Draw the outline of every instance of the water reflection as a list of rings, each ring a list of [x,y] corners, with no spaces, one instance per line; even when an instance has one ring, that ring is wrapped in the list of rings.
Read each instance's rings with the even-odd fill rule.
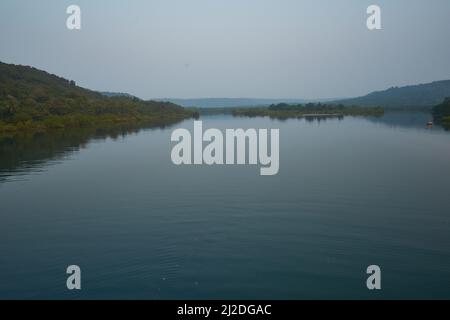
[[[62,161],[73,153],[78,151],[83,148],[91,141],[108,138],[117,139],[124,136],[137,133],[141,130],[146,129],[164,128],[179,122],[177,121],[154,124],[140,125],[116,125],[112,127],[92,128],[80,128],[68,130],[62,130],[43,133],[17,135],[10,137],[0,137],[0,183],[12,177],[20,180],[20,176],[32,172],[40,172],[46,164]],[[392,127],[427,129],[427,124],[432,118],[431,114],[426,112],[387,112],[382,116],[377,116],[363,117],[368,121]],[[323,123],[329,120],[337,120],[342,121],[345,117],[343,116],[325,115],[310,115],[297,119],[304,123]],[[430,129],[440,131],[444,130],[442,127],[435,125]],[[274,120],[283,122],[289,120],[288,118],[272,118]]]
[[[423,127],[394,129],[376,119],[360,117],[311,122],[301,119],[282,122],[265,118],[235,118],[226,115],[201,118],[207,128],[279,128],[282,133],[280,141],[281,167],[279,174],[268,179],[260,176],[258,168],[245,166],[174,166],[170,159],[170,133],[174,129],[141,131],[137,128],[106,130],[79,130],[5,140],[1,144],[1,159],[5,174],[15,175],[12,171],[45,170],[45,174],[8,177],[15,183],[0,183],[0,233],[6,241],[0,241],[0,298],[75,299],[330,299],[372,299],[374,294],[365,288],[364,270],[370,264],[384,266],[391,290],[381,291],[381,299],[429,298],[446,299],[450,298],[450,288],[445,280],[450,278],[450,232],[447,185],[450,178],[450,135],[444,132],[431,133]],[[65,289],[65,267],[75,263],[88,271],[89,288],[76,296]],[[191,129],[193,119],[175,125]],[[88,143],[106,137],[120,139],[117,143],[110,140]],[[62,161],[63,165],[49,166],[50,161]]]
[[[42,171],[44,166],[50,163],[56,163],[65,159],[72,154],[86,147],[89,142],[96,140],[103,140],[108,138],[117,139],[130,134],[135,134],[142,130],[151,129],[163,129],[178,122],[178,121],[136,125],[130,124],[115,125],[107,127],[87,128],[82,128],[59,130],[55,130],[50,132],[22,134],[11,136],[0,136],[0,184],[12,177],[18,178],[22,175],[32,172],[38,172]]]
[[[430,112],[422,111],[413,112],[399,111],[388,111],[381,117],[368,117],[367,119],[371,121],[376,123],[383,124],[390,127],[395,127],[410,128],[423,129],[444,130],[443,127],[435,124],[432,126],[427,125],[433,121],[433,117]]]

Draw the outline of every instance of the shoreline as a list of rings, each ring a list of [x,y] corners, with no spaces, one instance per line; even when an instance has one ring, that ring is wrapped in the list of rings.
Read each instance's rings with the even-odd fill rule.
[[[97,116],[75,115],[50,117],[41,121],[34,121],[30,120],[13,124],[0,121],[0,138],[5,137],[23,134],[30,134],[43,133],[66,129],[103,128],[112,128],[124,125],[129,125],[138,127],[155,126],[163,126],[173,124],[195,116],[188,112],[180,114],[163,114],[148,116],[123,116],[109,115]]]

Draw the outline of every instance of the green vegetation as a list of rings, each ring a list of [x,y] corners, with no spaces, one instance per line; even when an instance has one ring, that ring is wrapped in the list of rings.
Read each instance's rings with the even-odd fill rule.
[[[384,110],[380,107],[368,108],[362,108],[354,106],[350,106],[327,104],[318,103],[298,104],[292,104],[281,103],[283,104],[272,105],[267,108],[238,108],[233,110],[233,115],[238,116],[246,116],[250,117],[261,116],[267,116],[272,118],[285,119],[290,118],[313,117],[337,117],[349,115],[354,116],[378,116],[383,114]]]
[[[450,129],[450,116],[446,116],[448,117],[444,117],[442,122],[443,124],[446,128]]]
[[[144,101],[135,98],[124,96],[107,97],[100,93],[76,86],[75,81],[70,81],[31,67],[12,65],[0,63],[0,134],[22,131],[45,131],[51,129],[82,127],[123,123],[160,123],[165,121],[169,122],[195,116],[194,112],[186,110],[179,106],[168,102]]]
[[[434,107],[432,113],[433,113],[433,117],[436,122],[441,124],[445,127],[449,129],[450,129],[450,97],[448,97],[440,104]]]

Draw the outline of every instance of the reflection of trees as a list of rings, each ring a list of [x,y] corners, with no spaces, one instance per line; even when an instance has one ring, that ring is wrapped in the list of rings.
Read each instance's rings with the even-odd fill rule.
[[[328,120],[329,119],[335,119],[342,120],[344,119],[344,115],[327,115],[325,116],[321,115],[313,115],[309,116],[306,116],[304,117],[307,122],[324,122]]]
[[[298,116],[294,118],[293,117],[285,116],[277,116],[271,115],[270,117],[271,119],[275,119],[281,121],[286,121],[292,119],[305,119],[305,121],[310,122],[324,122],[328,120],[329,119],[334,119],[343,120],[345,116],[343,115],[312,115]],[[249,117],[259,117],[254,115]]]
[[[110,138],[114,139],[138,132],[142,129],[149,128],[162,128],[172,125],[178,121],[166,121],[159,123],[144,124],[138,125],[128,124],[114,125],[105,127],[68,129],[62,130],[55,130],[43,133],[28,134],[0,137],[0,184],[9,174],[16,174],[19,172],[27,172],[45,165],[48,161],[52,161],[62,159],[71,153],[79,150],[92,140]]]

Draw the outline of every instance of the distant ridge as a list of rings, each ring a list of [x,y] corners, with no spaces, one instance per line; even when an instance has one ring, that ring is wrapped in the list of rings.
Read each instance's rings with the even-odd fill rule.
[[[185,107],[212,108],[244,107],[259,106],[270,106],[271,104],[286,103],[303,103],[308,100],[302,99],[267,99],[245,98],[208,98],[186,99],[168,98],[163,99],[154,99],[160,101],[167,101]]]
[[[313,102],[331,103],[367,107],[380,107],[396,109],[413,108],[429,108],[441,103],[445,98],[450,97],[450,80],[443,80],[423,84],[411,85],[400,87],[392,87],[386,90],[373,92],[361,97],[342,99],[270,99],[244,98],[209,98],[187,99],[168,98],[164,99],[154,99],[158,101],[168,101],[184,107],[213,108],[252,107],[266,107],[275,104],[283,103],[292,104],[299,104]]]
[[[427,107],[431,107],[441,103],[445,98],[450,97],[450,80],[444,80],[424,84],[412,85],[401,87],[395,87],[382,91],[373,92],[365,96],[354,98],[335,101],[337,103],[348,105],[355,105],[369,107],[381,106],[387,108]]]

